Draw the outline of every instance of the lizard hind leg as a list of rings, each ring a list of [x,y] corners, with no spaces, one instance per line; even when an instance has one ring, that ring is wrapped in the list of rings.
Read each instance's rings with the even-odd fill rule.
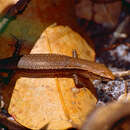
[[[87,88],[93,93],[95,97],[97,97],[97,93],[95,88],[94,87],[92,83],[89,79],[89,77],[87,78],[77,74],[73,74],[72,76],[75,84],[77,88]],[[72,57],[74,58],[78,58],[78,55],[76,50],[74,49],[72,52]]]
[[[77,74],[73,74],[73,79],[75,84],[77,88],[81,88],[85,87],[83,83],[81,81],[78,75]]]
[[[84,78],[81,76],[77,74],[73,74],[72,77],[73,75],[73,79],[76,87],[80,89],[81,88],[86,88],[90,90],[94,95],[96,98],[97,96],[96,87],[95,89],[92,83],[88,78]]]

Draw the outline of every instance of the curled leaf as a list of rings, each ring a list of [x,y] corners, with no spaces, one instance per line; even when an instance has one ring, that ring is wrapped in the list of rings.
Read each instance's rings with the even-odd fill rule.
[[[108,130],[112,129],[113,130],[117,130],[121,129],[126,130],[130,129],[129,123],[130,121],[130,102],[113,102],[97,108],[87,119],[86,124],[85,122],[82,128],[82,130]],[[121,124],[121,118],[122,120],[127,119],[124,121],[128,120],[127,121],[125,125],[123,124],[122,126],[117,123],[120,122]]]

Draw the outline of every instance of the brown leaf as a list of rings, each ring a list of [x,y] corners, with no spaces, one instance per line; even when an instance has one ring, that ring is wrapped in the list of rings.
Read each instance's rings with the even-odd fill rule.
[[[118,20],[121,10],[121,1],[117,1],[105,3],[95,3],[89,0],[82,0],[81,2],[76,5],[76,12],[78,17],[87,19],[88,20],[92,20],[96,22],[96,23],[103,24],[108,26],[113,27],[117,24]]]
[[[47,0],[31,0],[27,7],[22,14],[19,14],[16,19],[17,20],[13,20],[8,26],[6,30],[7,31],[2,34],[6,37],[9,38],[9,33],[13,34],[19,38],[21,38],[28,41],[35,42],[42,32],[47,26],[52,24],[55,23],[62,25],[67,25],[74,29],[78,32],[82,34],[84,33],[80,30],[80,27],[77,22],[77,17],[75,14],[74,1],[72,0],[66,0],[68,1],[62,0],[53,1]],[[0,7],[0,12],[3,16],[4,15],[12,4],[16,3],[17,0],[10,0],[6,1],[0,0],[0,5],[3,5],[1,6]],[[84,35],[85,37],[87,36],[85,35]],[[4,1],[4,5],[3,3]]]
[[[16,121],[25,126],[32,129],[39,129],[48,124],[48,129],[64,129],[69,128],[73,126],[80,127],[84,120],[91,110],[95,107],[96,103],[96,98],[90,90],[86,88],[77,89],[72,79],[68,78],[37,78],[39,79],[31,78],[27,78],[21,77],[23,78],[18,79],[15,85],[10,104],[8,111],[14,117]],[[94,51],[85,41],[80,35],[73,31],[69,27],[57,26],[51,26],[44,31],[39,39],[36,43],[31,52],[32,53],[55,53],[67,55],[72,57],[72,49],[76,49],[78,53],[80,58],[88,59],[89,60],[94,61],[95,55]],[[88,85],[93,85],[89,83]]]
[[[86,124],[85,122],[82,128],[82,130],[119,130],[123,129],[124,130],[129,130],[130,128],[130,124],[129,126],[130,120],[130,102],[126,102],[126,101],[124,102],[115,102],[109,103],[105,105],[98,107],[97,108],[97,109],[93,111],[93,114],[92,112],[88,118],[87,116],[87,119]]]

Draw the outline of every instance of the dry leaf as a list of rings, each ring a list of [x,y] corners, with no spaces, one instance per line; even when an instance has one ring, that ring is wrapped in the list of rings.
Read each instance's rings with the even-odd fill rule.
[[[130,124],[129,126],[130,120],[130,102],[111,102],[113,103],[109,103],[99,107],[93,111],[87,119],[82,128],[80,129],[83,130],[129,130],[130,128]]]
[[[46,0],[31,0],[27,7],[22,14],[18,15],[16,19],[9,23],[9,24],[7,28],[3,34],[4,37],[9,38],[10,38],[9,33],[13,34],[18,38],[26,40],[26,41],[34,43],[38,38],[42,32],[47,26],[52,24],[55,23],[62,25],[67,25],[74,29],[82,34],[83,34],[81,30],[80,31],[80,27],[78,24],[76,18],[77,20],[76,14],[75,16],[74,1],[72,0],[58,0],[54,1]],[[0,0],[0,2],[2,6],[0,6],[0,12],[3,16],[7,11],[7,9],[13,2],[14,4],[16,0],[12,0],[4,1],[5,2],[3,5],[3,0]],[[6,11],[3,12],[2,10],[6,10]]]
[[[121,1],[110,2],[106,3],[96,3],[89,0],[81,0],[81,2],[76,5],[76,13],[78,17],[87,19],[88,20],[93,20],[97,23],[106,25],[112,27],[113,27],[117,24],[118,20],[121,10]]]
[[[84,121],[85,118],[89,113],[95,106],[97,101],[96,98],[90,90],[86,88],[77,89],[72,79],[64,78],[37,78],[39,79],[31,78],[27,78],[21,77],[23,78],[18,79],[15,85],[8,111],[14,118],[17,122],[29,128],[34,129],[39,129],[48,124],[48,129],[65,129],[75,126],[80,127]],[[55,53],[67,55],[72,57],[72,49],[76,49],[78,53],[80,58],[86,59],[94,61],[95,57],[95,52],[85,41],[80,35],[71,30],[69,27],[57,26],[49,27],[44,31],[39,39],[36,43],[31,52],[32,53]]]
[[[40,35],[45,28],[49,25],[55,22],[57,23],[71,26],[71,27],[80,32],[80,28],[79,27],[77,24],[74,7],[74,1],[72,0],[67,1],[63,0],[54,1],[46,0],[31,0],[27,7],[22,14],[18,15],[15,20],[11,21],[7,27],[5,31],[0,37],[0,58],[5,58],[13,55],[14,47],[8,45],[16,42],[16,40],[12,38],[10,34],[12,34],[15,36],[19,39],[25,40],[22,44],[21,54],[25,54],[29,53],[30,50],[35,42],[40,36]],[[1,94],[4,98],[5,103],[5,107],[7,108],[10,100],[10,97],[12,93],[15,81],[15,77],[13,77],[13,79],[9,84],[7,88],[5,84],[5,86],[0,88]],[[11,5],[16,3],[19,0],[0,0],[0,16],[4,16]],[[49,17],[53,15],[53,17]],[[89,39],[90,42],[89,43],[92,41]],[[48,10],[49,8],[49,12]]]

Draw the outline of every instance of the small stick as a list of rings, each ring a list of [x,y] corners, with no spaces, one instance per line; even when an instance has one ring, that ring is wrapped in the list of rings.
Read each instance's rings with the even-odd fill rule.
[[[28,130],[28,129],[22,126],[15,121],[10,119],[8,119],[10,118],[4,115],[5,114],[0,113],[0,124],[4,125],[5,126],[10,130]]]
[[[110,42],[110,44],[112,44],[119,38],[125,38],[128,36],[123,33],[122,35],[122,32],[125,27],[129,22],[130,20],[130,16],[126,16],[126,18],[121,22],[113,33],[112,38]]]
[[[117,72],[113,72],[113,75],[115,75],[115,77],[119,77],[130,76],[130,70],[126,70],[128,71],[122,71],[118,72],[117,70]]]
[[[115,43],[117,44],[112,44],[108,47],[107,48],[103,48],[102,51],[106,51],[111,50],[116,48],[122,44],[128,46],[126,47],[130,47],[130,43]]]

